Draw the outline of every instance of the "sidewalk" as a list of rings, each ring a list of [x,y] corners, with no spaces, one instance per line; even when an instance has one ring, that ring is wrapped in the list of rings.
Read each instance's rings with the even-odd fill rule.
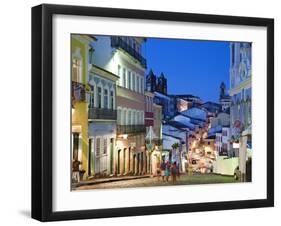
[[[149,178],[152,176],[150,175],[140,175],[138,176],[121,176],[117,177],[101,178],[95,178],[83,181],[81,181],[78,183],[74,183],[73,182],[72,187],[78,187],[88,185],[93,185],[101,183],[105,183],[118,181],[127,180],[140,179],[145,178]]]

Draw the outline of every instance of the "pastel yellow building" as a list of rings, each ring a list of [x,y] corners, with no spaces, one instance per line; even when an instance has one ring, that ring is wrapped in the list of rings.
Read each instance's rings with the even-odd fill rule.
[[[88,175],[88,110],[88,101],[87,103],[88,89],[87,81],[89,70],[89,61],[92,56],[93,50],[90,45],[94,38],[84,35],[71,35],[71,61],[72,91],[71,89],[72,97],[72,161],[78,159],[81,163],[79,167],[81,179],[86,179]]]

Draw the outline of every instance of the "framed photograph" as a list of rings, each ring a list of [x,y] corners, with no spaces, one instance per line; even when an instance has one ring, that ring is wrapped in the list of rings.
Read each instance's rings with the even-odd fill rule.
[[[32,8],[32,217],[41,221],[48,221],[158,214],[265,207],[274,207],[274,19],[152,11],[43,4]]]

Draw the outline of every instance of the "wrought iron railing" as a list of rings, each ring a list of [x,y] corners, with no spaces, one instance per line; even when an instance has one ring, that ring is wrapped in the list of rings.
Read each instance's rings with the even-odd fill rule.
[[[142,56],[133,48],[120,37],[116,36],[112,36],[111,39],[111,46],[117,48],[121,48],[128,53],[133,57],[138,60],[141,64],[142,65],[145,67],[147,66],[146,59]]]
[[[145,133],[146,129],[145,125],[117,125],[117,134],[128,134],[141,133]]]
[[[112,109],[98,108],[89,108],[88,114],[88,118],[91,119],[101,119],[112,120],[116,120],[117,118],[117,111]]]
[[[72,100],[76,102],[79,101],[85,101],[86,99],[86,92],[85,85],[81,83],[73,81],[72,82],[72,90],[71,88],[72,94]]]
[[[156,139],[153,139],[152,138],[151,143],[159,146],[163,144],[163,139],[158,139],[160,138]],[[151,142],[149,140],[146,140],[147,145],[149,143]]]

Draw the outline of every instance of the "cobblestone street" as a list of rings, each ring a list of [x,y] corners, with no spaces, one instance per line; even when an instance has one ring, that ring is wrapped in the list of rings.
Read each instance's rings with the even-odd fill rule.
[[[84,185],[76,188],[73,190],[81,190],[96,189],[127,188],[140,187],[161,186],[169,186],[173,185],[170,177],[168,182],[164,181],[163,183],[162,178],[163,177],[160,178],[154,177],[152,178],[145,178],[129,180],[125,180],[112,182],[101,183],[93,185]],[[225,183],[233,183],[238,182],[232,178],[234,177],[209,174],[200,174],[191,176],[185,175],[181,175],[179,180],[177,177],[177,181],[175,185],[204,184]]]

